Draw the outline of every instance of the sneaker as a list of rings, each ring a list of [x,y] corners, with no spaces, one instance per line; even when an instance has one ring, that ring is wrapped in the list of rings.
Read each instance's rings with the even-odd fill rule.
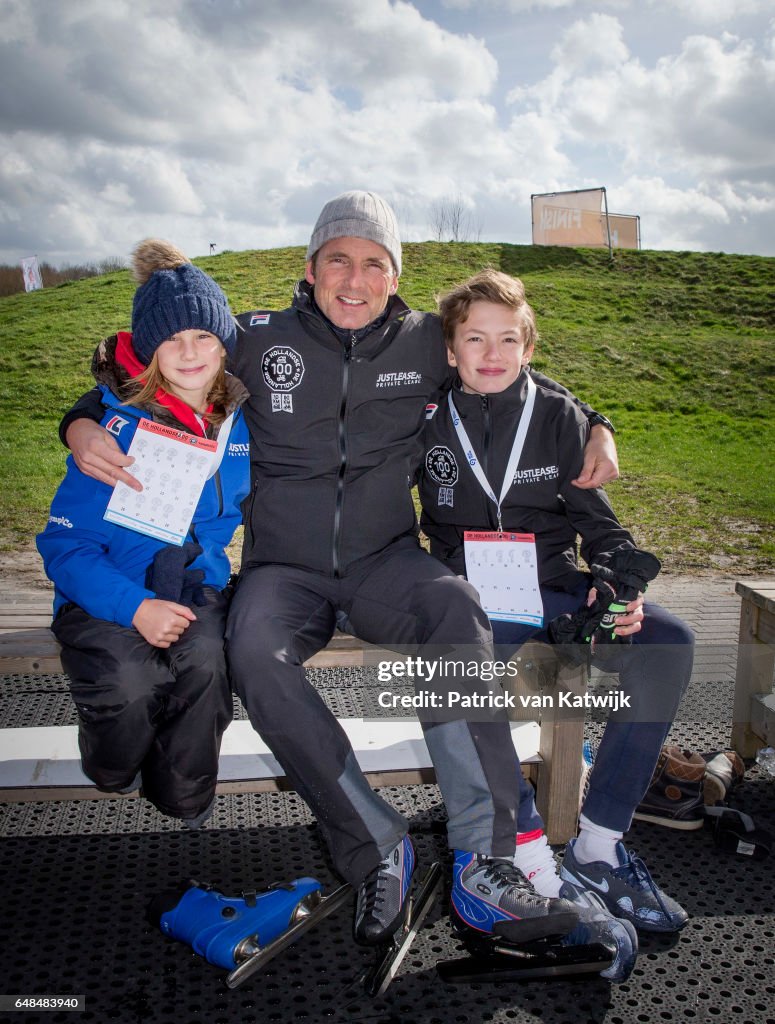
[[[407,898],[415,863],[415,852],[408,834],[366,877],[358,886],[354,930],[355,941],[363,945],[376,945],[389,941],[397,929],[403,924],[408,908]]]
[[[527,942],[551,936],[564,936],[578,924],[578,913],[567,899],[541,897],[524,875],[509,860],[487,857],[469,852],[455,851],[451,900],[454,924],[488,935],[498,935],[515,942]]]
[[[560,870],[561,879],[572,882],[578,888],[594,891],[613,915],[630,922],[639,930],[650,932],[677,932],[688,922],[688,914],[678,903],[658,888],[641,858],[627,851],[621,841],[615,845],[620,866],[615,867],[600,861],[583,864],[577,862],[574,855],[575,840],[571,840],[567,845]]]
[[[635,811],[633,818],[677,829],[690,830],[702,828],[704,823],[704,799],[703,788],[706,771],[706,761],[698,754],[682,750],[675,746],[667,746],[662,749],[648,789]]]
[[[745,766],[739,755],[734,750],[724,750],[705,753],[700,755],[705,763],[704,791],[703,796],[705,806],[711,806],[726,803],[731,790],[743,780],[745,772]]]
[[[634,968],[638,951],[637,931],[631,922],[614,917],[597,894],[588,890],[581,889],[566,880],[561,887],[560,896],[574,904],[579,916],[579,922],[576,928],[562,939],[561,945],[569,946],[598,943],[609,949],[615,958],[609,967],[600,972],[600,976],[610,981],[618,983],[626,980]]]

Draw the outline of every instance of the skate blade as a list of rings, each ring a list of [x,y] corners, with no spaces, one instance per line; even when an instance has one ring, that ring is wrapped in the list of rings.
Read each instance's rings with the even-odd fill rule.
[[[372,997],[382,996],[391,983],[425,919],[432,908],[442,884],[442,873],[440,863],[433,862],[423,879],[418,895],[411,900],[407,919],[402,929],[398,931],[392,942],[375,965],[367,974],[364,980],[364,987],[367,994]]]
[[[615,958],[610,949],[601,944],[593,944],[574,946],[548,946],[542,949],[513,948],[496,943],[488,955],[463,957],[458,959],[437,962],[437,972],[443,981],[449,984],[482,982],[487,983],[504,983],[590,974],[598,975],[612,965]]]
[[[574,910],[566,913],[547,915],[542,917],[500,921],[493,926],[493,934],[496,940],[500,938],[511,945],[521,945],[542,940],[562,938],[574,930],[578,924],[578,913]]]
[[[294,943],[303,935],[321,922],[348,900],[352,892],[352,888],[348,883],[337,888],[331,895],[322,898],[312,911],[300,919],[274,940],[263,947],[229,974],[226,979],[227,988],[234,989],[263,968],[280,953]]]

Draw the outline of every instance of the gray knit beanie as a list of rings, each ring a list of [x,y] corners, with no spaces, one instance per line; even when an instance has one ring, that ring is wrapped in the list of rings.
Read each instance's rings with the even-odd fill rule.
[[[236,327],[226,296],[213,279],[189,262],[186,256],[172,244],[160,239],[147,239],[137,244],[133,252],[132,266],[135,278],[139,283],[133,302],[132,325],[132,346],[139,360],[148,366],[158,346],[178,332],[190,329],[205,330],[217,336],[229,353],[233,352],[236,342]]]
[[[323,208],[315,225],[305,259],[310,260],[325,243],[333,239],[345,237],[356,237],[377,243],[386,249],[392,259],[397,275],[401,274],[401,245],[396,217],[390,206],[378,194],[362,191],[348,191],[329,201]]]

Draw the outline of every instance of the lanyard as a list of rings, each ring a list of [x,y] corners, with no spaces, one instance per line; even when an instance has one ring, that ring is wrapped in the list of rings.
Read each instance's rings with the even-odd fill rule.
[[[454,427],[468,463],[480,485],[487,495],[495,504],[497,509],[498,531],[503,533],[501,511],[501,506],[512,484],[519,463],[532,416],[535,400],[536,386],[528,371],[526,375],[527,396],[512,446],[501,489],[500,497],[497,498],[474,453],[473,447],[454,404],[451,389],[448,393],[448,403]]]

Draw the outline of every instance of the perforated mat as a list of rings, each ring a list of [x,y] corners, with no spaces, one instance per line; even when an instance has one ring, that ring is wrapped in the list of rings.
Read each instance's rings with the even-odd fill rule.
[[[139,799],[0,805],[0,868],[5,887],[1,904],[2,993],[86,995],[83,1013],[34,1012],[2,1014],[11,1022],[123,1024],[231,1024],[236,1022],[406,1024],[467,1024],[542,1021],[546,1024],[657,1024],[664,1021],[736,1024],[774,1024],[775,1012],[775,856],[760,862],[719,851],[706,830],[684,833],[636,822],[627,843],[644,858],[657,879],[691,914],[690,924],[676,937],[643,937],[635,972],[626,984],[612,987],[597,978],[501,985],[445,986],[435,974],[436,961],[461,954],[446,916],[446,894],[435,908],[385,997],[373,1001],[362,994],[358,983],[374,955],[351,941],[352,906],[346,905],[237,990],[227,990],[222,971],[205,963],[184,945],[166,938],[144,918],[148,898],[183,878],[207,879],[229,893],[303,875],[315,875],[329,892],[337,883],[318,831],[303,801],[294,793],[217,797],[214,819],[199,833],[187,832]],[[727,635],[716,629],[717,650],[702,657],[671,739],[699,751],[723,747],[729,735],[735,606],[727,600],[715,614],[725,616]],[[52,725],[75,721],[63,676],[0,679],[0,717],[3,725]],[[435,785],[383,789],[384,796],[410,819],[421,866],[440,858],[448,870],[443,808]],[[358,714],[368,680],[361,673],[330,670],[315,673],[316,684],[338,714]],[[732,801],[775,834],[775,784],[753,766]],[[587,733],[594,742],[603,726],[590,719]],[[689,619],[692,607],[675,609]]]

